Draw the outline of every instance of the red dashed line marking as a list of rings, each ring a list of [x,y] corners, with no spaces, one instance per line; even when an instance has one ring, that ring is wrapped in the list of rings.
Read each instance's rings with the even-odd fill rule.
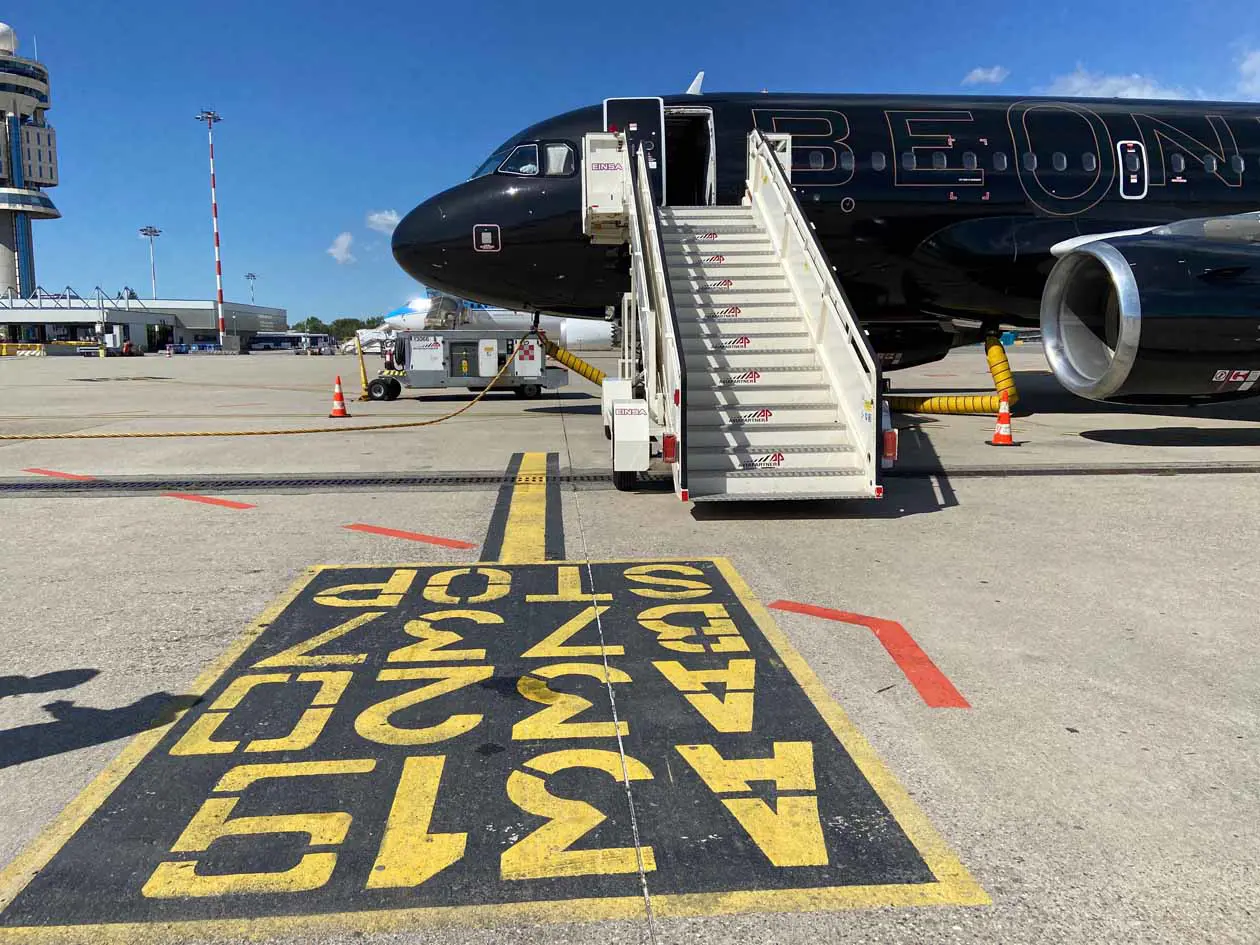
[[[208,496],[182,493],[168,492],[162,496],[211,505],[240,510],[257,508],[256,505]]]
[[[68,480],[81,481],[95,481],[96,477],[76,474],[60,471],[33,467],[21,470],[27,473]]]

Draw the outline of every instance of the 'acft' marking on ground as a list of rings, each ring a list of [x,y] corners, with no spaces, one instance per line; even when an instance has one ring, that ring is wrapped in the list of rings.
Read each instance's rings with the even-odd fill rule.
[[[644,878],[656,916],[896,905],[981,904],[989,900],[779,632],[728,562],[717,560],[316,568],[274,616],[266,615],[227,657],[199,704],[168,728],[140,736],[34,848],[0,877],[0,930],[82,941],[89,930],[130,941],[159,925],[190,935],[203,926],[233,936],[333,924],[380,929],[436,921],[526,921],[642,917]],[[629,802],[638,821],[638,846],[631,828]]]
[[[168,492],[161,494],[165,497],[240,510],[255,509],[256,505],[237,501],[195,494]]]
[[[21,470],[27,473],[68,480],[81,481],[95,481],[96,477],[76,474],[60,471],[33,467]]]
[[[969,703],[920,647],[903,625],[894,621],[790,601],[779,600],[768,604],[772,608],[827,619],[864,627],[872,632],[927,705],[934,708],[971,708]]]
[[[361,523],[355,523],[342,526],[347,530],[426,543],[437,546],[455,549],[472,549],[477,547],[475,544],[459,540],[451,539],[414,532]]]

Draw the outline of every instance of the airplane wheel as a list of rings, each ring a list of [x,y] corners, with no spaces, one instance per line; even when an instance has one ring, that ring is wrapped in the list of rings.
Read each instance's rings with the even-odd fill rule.
[[[637,478],[637,474],[635,470],[623,471],[613,470],[613,480],[615,488],[619,491],[627,492],[635,490]]]
[[[375,378],[368,384],[368,396],[370,400],[377,401],[382,401],[390,399],[389,396],[390,387],[388,383],[390,379],[384,378]]]

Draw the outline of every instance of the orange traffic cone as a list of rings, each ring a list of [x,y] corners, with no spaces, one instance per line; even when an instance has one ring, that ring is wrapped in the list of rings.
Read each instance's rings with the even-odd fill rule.
[[[347,410],[342,388],[340,376],[338,375],[335,381],[333,396],[333,404],[332,411],[329,415],[330,418],[347,418],[350,416]]]
[[[998,446],[1015,446],[1012,436],[1009,397],[1007,391],[1001,391],[1000,396],[999,409],[997,417],[994,435],[989,445]]]

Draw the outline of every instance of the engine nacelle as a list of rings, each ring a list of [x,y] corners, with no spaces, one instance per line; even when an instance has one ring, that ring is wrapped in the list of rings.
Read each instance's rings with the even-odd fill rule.
[[[1260,395],[1260,245],[1235,230],[1222,234],[1183,235],[1179,224],[1138,236],[1124,236],[1084,243],[1061,257],[1052,270],[1041,298],[1041,326],[1047,358],[1057,379],[1072,393],[1092,400],[1123,403],[1182,404],[1231,400]]]

